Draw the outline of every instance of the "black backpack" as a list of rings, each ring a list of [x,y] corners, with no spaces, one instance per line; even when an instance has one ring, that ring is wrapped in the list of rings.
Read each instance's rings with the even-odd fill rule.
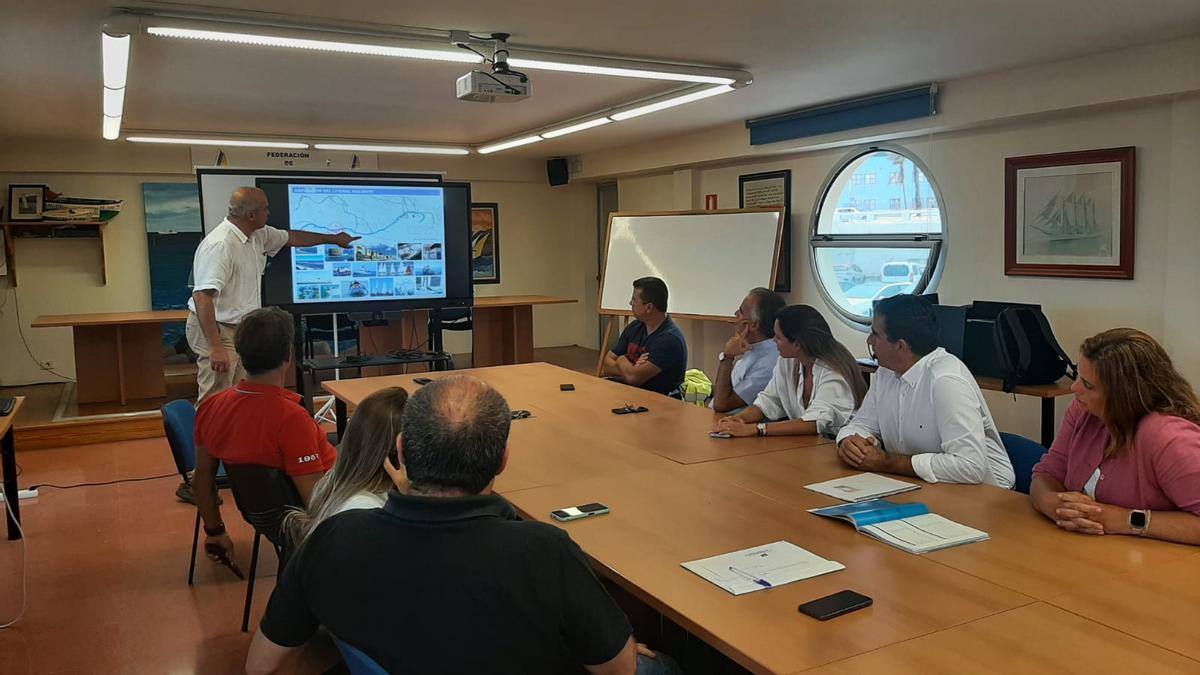
[[[1074,380],[1077,375],[1077,368],[1057,341],[1046,317],[1040,308],[1027,306],[1012,306],[1002,310],[996,318],[993,335],[1003,383],[1003,391],[1009,394],[1016,385],[1050,384],[1056,382],[1065,374]]]

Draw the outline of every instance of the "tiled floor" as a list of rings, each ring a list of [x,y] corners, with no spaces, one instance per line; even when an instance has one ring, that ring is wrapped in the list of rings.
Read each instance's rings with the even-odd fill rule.
[[[171,478],[67,490],[43,487],[38,497],[20,504],[27,545],[28,609],[17,625],[0,631],[0,674],[9,675],[64,673],[241,673],[250,636],[239,631],[245,584],[201,555],[192,588],[186,582],[195,508],[177,501],[173,493],[178,482],[164,438],[26,452],[19,455],[21,488],[43,483],[69,484],[171,474]],[[0,624],[11,620],[20,606],[21,543],[0,538]],[[248,571],[252,532],[240,518],[227,492],[223,513],[237,547],[238,564]],[[268,546],[261,555],[251,626],[257,624],[274,583],[276,561]],[[317,673],[338,659],[331,645],[313,644],[287,672]]]
[[[0,631],[0,675],[114,673],[130,674],[241,673],[251,634],[239,632],[245,585],[225,569],[199,556],[194,587],[186,584],[195,508],[177,501],[174,495],[178,480],[166,441],[160,438],[22,452],[18,455],[20,487],[49,483],[63,485],[165,475],[169,478],[69,489],[42,487],[38,498],[20,503],[27,547],[28,609],[17,625]],[[0,624],[9,621],[20,608],[22,543],[0,538]],[[336,650],[327,641],[315,640],[284,673],[319,673],[338,661]],[[224,518],[237,546],[237,563],[247,572],[253,532],[239,517],[230,495],[225,493]],[[251,622],[256,627],[274,584],[276,561],[268,546],[262,551]],[[574,347],[537,350],[537,358],[586,372],[594,368],[597,352]]]

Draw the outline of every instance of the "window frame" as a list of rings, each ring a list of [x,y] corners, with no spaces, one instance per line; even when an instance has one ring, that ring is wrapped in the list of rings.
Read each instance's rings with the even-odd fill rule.
[[[938,288],[944,271],[949,247],[949,219],[944,207],[945,201],[937,181],[928,168],[915,154],[902,146],[890,143],[874,143],[855,147],[835,164],[820,187],[810,217],[809,257],[810,269],[817,288],[823,299],[843,323],[861,332],[869,332],[871,319],[865,316],[854,314],[843,307],[834,299],[821,276],[816,251],[821,248],[842,249],[867,248],[922,248],[928,251],[928,264],[912,292],[919,294],[935,292]],[[832,188],[847,167],[862,157],[877,152],[889,152],[900,155],[912,163],[924,178],[920,182],[929,187],[938,206],[941,226],[941,233],[855,234],[822,234],[818,232],[821,224],[821,217]],[[854,189],[853,173],[845,189]],[[837,209],[838,194],[830,204],[830,208]]]

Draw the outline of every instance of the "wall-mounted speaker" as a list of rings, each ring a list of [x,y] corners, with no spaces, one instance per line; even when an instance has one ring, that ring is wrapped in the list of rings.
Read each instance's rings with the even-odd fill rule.
[[[569,180],[568,161],[564,158],[556,158],[547,160],[547,177],[550,186],[556,186],[568,184]]]

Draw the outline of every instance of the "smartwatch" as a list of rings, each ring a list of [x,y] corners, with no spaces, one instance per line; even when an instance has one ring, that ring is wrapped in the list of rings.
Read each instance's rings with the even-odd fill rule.
[[[767,422],[760,422],[756,424],[757,435],[766,437],[767,433]]]
[[[1132,533],[1138,536],[1144,536],[1149,527],[1152,513],[1148,510],[1132,510],[1129,517],[1129,522]]]

